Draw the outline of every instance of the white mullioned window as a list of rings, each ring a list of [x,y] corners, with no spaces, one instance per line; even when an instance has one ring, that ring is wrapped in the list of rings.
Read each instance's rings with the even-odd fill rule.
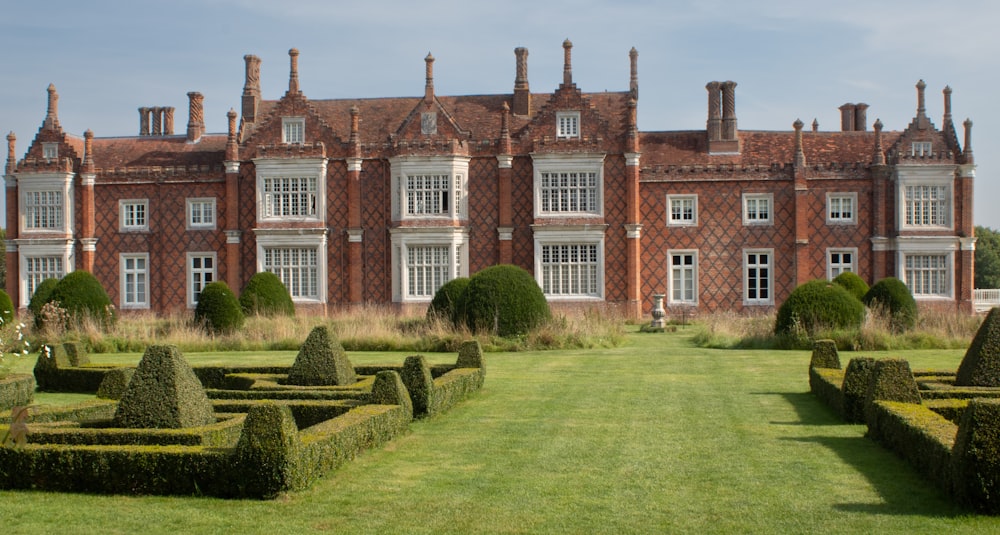
[[[216,280],[216,257],[215,253],[187,253],[188,306],[192,307],[196,306],[201,292],[206,285]]]
[[[190,198],[186,200],[187,224],[188,228],[197,229],[214,229],[216,225],[216,202],[215,198]]]
[[[598,285],[601,268],[598,244],[560,244],[542,245],[540,262],[543,293],[549,296],[572,297],[600,297],[602,292]]]
[[[147,199],[119,200],[120,222],[120,230],[125,231],[141,231],[148,230],[148,220],[149,216]]]
[[[599,199],[597,172],[571,172],[542,172],[540,186],[540,208],[542,213],[598,213],[598,200]]]
[[[274,273],[285,285],[293,299],[319,299],[319,272],[318,253],[316,248],[298,247],[263,247],[263,270]]]
[[[943,185],[908,185],[904,187],[905,207],[905,225],[912,226],[930,226],[947,227],[950,223],[948,187]]]
[[[667,206],[668,210],[667,217],[667,224],[680,226],[693,225],[697,225],[697,195],[667,195]]]
[[[64,262],[62,256],[27,256],[24,258],[25,264],[25,277],[27,296],[32,296],[40,283],[48,278],[61,279],[65,274]]]
[[[300,144],[305,142],[305,119],[302,117],[286,117],[282,119],[282,125],[283,143],[290,144]]]
[[[43,146],[43,158],[47,160],[53,160],[58,158],[58,152],[59,144],[52,142],[46,142],[42,144]]]
[[[768,305],[773,304],[773,250],[766,250],[745,250],[743,254],[744,260],[743,266],[744,284],[744,305]]]
[[[697,251],[668,251],[669,274],[668,287],[668,303],[673,304],[695,304],[698,300],[698,282]]]
[[[63,226],[63,202],[64,196],[62,191],[26,191],[23,196],[25,211],[25,225],[27,230],[61,230]]]
[[[949,258],[947,254],[906,254],[904,262],[904,274],[907,285],[915,296],[929,296],[938,297],[950,295],[949,278]]]
[[[827,278],[830,280],[845,272],[857,272],[857,249],[827,249]]]
[[[416,245],[408,245],[406,249],[406,269],[407,275],[406,296],[410,298],[431,298],[440,287],[453,278],[453,268],[457,267],[451,246],[445,245],[423,246]]]
[[[149,296],[149,281],[148,254],[144,253],[138,254],[127,253],[120,256],[121,271],[120,275],[121,285],[121,308],[149,308],[150,303]]]
[[[854,224],[857,220],[857,193],[832,193],[827,195],[827,224]]]
[[[557,138],[563,139],[580,138],[580,113],[577,111],[571,111],[567,112],[556,112],[556,123]]]
[[[405,179],[406,215],[448,215],[451,209],[450,202],[453,182],[450,175],[407,175]]]
[[[911,155],[920,157],[925,156],[932,156],[932,142],[926,141],[921,142],[913,142],[911,146]]]
[[[773,220],[773,194],[767,193],[748,193],[743,195],[743,221],[744,225],[751,225],[772,224]]]
[[[317,177],[266,177],[263,179],[264,213],[265,217],[281,218],[286,217],[314,217],[317,213]]]

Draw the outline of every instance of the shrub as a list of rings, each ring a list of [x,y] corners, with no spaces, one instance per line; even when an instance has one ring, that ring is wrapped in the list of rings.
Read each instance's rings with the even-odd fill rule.
[[[93,274],[86,271],[78,270],[66,275],[54,286],[46,302],[59,302],[59,307],[67,311],[70,318],[81,319],[89,317],[97,321],[102,327],[109,327],[115,320],[114,308],[109,297],[103,287]]]
[[[320,386],[349,385],[358,381],[352,364],[348,358],[341,344],[331,335],[327,326],[316,326],[302,345],[288,374],[287,380],[288,384],[307,386]]]
[[[4,290],[0,289],[0,319],[4,325],[5,324],[12,322],[14,318],[14,307],[11,298]]]
[[[516,266],[510,265],[497,265],[482,270],[472,277],[460,301],[459,308],[463,311],[464,321],[470,330],[491,332],[502,337],[526,334],[551,317],[551,312],[540,287],[528,272]]]
[[[849,271],[844,271],[832,280],[833,283],[846,289],[860,301],[862,300],[871,287],[857,274]]]
[[[209,331],[216,334],[223,334],[232,332],[242,327],[245,321],[245,317],[235,296],[224,281],[216,281],[206,285],[202,290],[195,309],[194,318],[196,323],[203,326]]]
[[[877,416],[873,407],[874,401],[891,401],[916,404],[921,404],[921,399],[918,388],[907,360],[899,359],[883,359],[876,361],[871,373],[864,401],[864,407],[865,419],[870,428],[878,425],[873,419]]]
[[[468,277],[458,277],[442,285],[436,292],[427,310],[426,316],[428,320],[437,319],[446,320],[454,324],[459,324],[461,318],[458,306],[462,296],[470,281]]]
[[[836,344],[833,340],[824,339],[815,341],[810,363],[810,367],[837,369],[841,369],[841,364],[839,359],[839,355]]]
[[[102,399],[121,400],[127,390],[128,385],[136,369],[128,367],[120,367],[107,371],[97,390],[96,397]]]
[[[57,278],[49,278],[42,281],[37,285],[33,294],[29,301],[28,309],[33,316],[36,327],[41,327],[43,322],[42,307],[49,302],[51,294],[59,281]]]
[[[116,427],[133,428],[178,428],[191,427],[215,423],[214,409],[201,384],[179,350],[173,346],[150,346],[145,352],[123,394],[113,420]]]
[[[288,290],[276,274],[267,271],[254,274],[247,283],[240,295],[239,302],[243,313],[248,316],[252,315],[273,316],[281,315],[288,316],[294,316],[295,312],[294,304]]]
[[[297,428],[290,409],[287,405],[277,405],[272,401],[266,401],[249,409],[244,425],[243,431],[236,446],[235,459],[239,474],[243,477],[240,489],[245,496],[251,497],[274,498],[279,492],[297,486],[296,459],[300,454],[302,447]]]
[[[775,334],[794,334],[797,329],[802,329],[810,336],[822,328],[836,328],[855,329],[859,327],[864,318],[864,306],[843,287],[823,280],[814,280],[797,287],[779,308],[775,324]]]
[[[963,413],[952,452],[953,488],[958,501],[979,511],[994,515],[1000,513],[1000,403],[996,400],[977,399],[972,401]]]
[[[864,407],[865,399],[876,361],[873,357],[859,357],[850,359],[842,381],[843,417],[849,423],[865,423]]]
[[[974,386],[995,387],[1000,386],[1000,308],[993,308],[984,320],[967,351],[958,369],[955,382],[956,386]]]
[[[868,308],[882,307],[888,310],[892,320],[892,328],[897,332],[903,332],[913,328],[917,319],[917,308],[915,300],[906,285],[898,279],[893,277],[888,277],[877,282],[865,295],[863,301]]]

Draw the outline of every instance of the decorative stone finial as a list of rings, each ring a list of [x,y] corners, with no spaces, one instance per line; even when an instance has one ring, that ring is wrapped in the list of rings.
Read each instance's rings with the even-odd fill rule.
[[[47,89],[48,93],[48,101],[46,118],[44,122],[44,127],[48,129],[54,129],[58,127],[58,94],[54,85],[50,83]]]
[[[974,160],[971,142],[971,133],[973,122],[968,117],[964,122],[965,133],[964,150],[963,152],[965,163],[970,164],[974,163]]]
[[[799,118],[792,124],[795,131],[795,144],[794,165],[798,167],[804,167],[806,164],[803,146],[803,142],[802,131],[804,124]]]
[[[873,154],[873,158],[872,165],[885,165],[886,161],[882,146],[882,137],[883,123],[877,118],[873,126],[875,133],[875,144]]]
[[[925,115],[926,111],[925,104],[925,92],[926,84],[921,78],[916,85],[917,90],[918,94],[918,106],[917,111],[918,115]]]

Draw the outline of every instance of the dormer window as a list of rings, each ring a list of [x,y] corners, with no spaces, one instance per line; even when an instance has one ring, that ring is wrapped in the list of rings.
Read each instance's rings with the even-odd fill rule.
[[[58,158],[58,143],[43,143],[43,158],[47,160],[54,160]]]
[[[580,112],[557,112],[556,116],[557,122],[557,138],[562,139],[574,139],[580,137]]]
[[[301,117],[287,117],[282,118],[283,134],[282,142],[288,144],[299,144],[304,143],[304,134],[305,120]]]
[[[913,142],[911,146],[911,155],[919,157],[928,156],[932,156],[932,142],[926,141],[920,142]]]

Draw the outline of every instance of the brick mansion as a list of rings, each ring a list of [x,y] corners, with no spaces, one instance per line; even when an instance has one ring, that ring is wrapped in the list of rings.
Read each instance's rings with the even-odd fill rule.
[[[496,94],[448,96],[435,93],[432,56],[428,53],[423,96],[390,98],[322,99],[299,88],[297,49],[289,50],[288,91],[270,100],[261,94],[259,57],[246,55],[244,91],[228,114],[228,133],[206,133],[202,94],[188,93],[187,128],[175,134],[175,108],[163,106],[140,107],[138,135],[113,137],[67,133],[59,123],[57,89],[50,85],[44,122],[19,160],[15,134],[9,134],[6,168],[7,293],[23,309],[40,281],[80,269],[94,273],[118,309],[175,312],[193,308],[205,283],[222,279],[237,295],[254,272],[271,271],[282,279],[300,310],[326,312],[365,303],[422,310],[443,283],[496,264],[515,264],[531,272],[553,306],[601,308],[636,317],[648,314],[655,294],[664,294],[667,312],[766,311],[780,304],[798,284],[852,270],[870,284],[889,275],[903,279],[921,305],[972,312],[974,248],[972,201],[975,168],[967,119],[961,144],[951,116],[951,88],[944,88],[940,129],[926,115],[924,82],[917,83],[915,116],[900,130],[885,130],[879,120],[869,128],[866,103],[843,104],[840,131],[823,131],[796,120],[788,132],[738,129],[735,82],[708,82],[705,130],[639,132],[635,116],[639,100],[637,51],[629,51],[630,74],[621,91],[585,92],[573,82],[570,41],[563,42],[563,82],[551,92],[530,91],[527,49],[514,49],[513,90]]]

